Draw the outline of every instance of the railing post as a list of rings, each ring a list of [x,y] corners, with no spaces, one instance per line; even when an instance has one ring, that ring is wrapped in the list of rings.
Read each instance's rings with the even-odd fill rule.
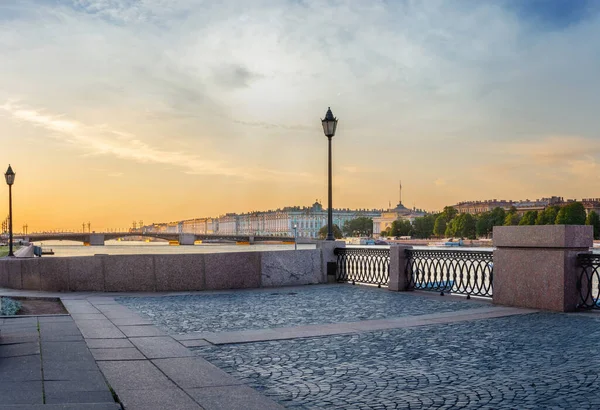
[[[344,241],[332,241],[322,240],[317,243],[317,249],[321,249],[322,261],[322,283],[336,283],[336,277],[335,275],[337,263],[337,257],[334,253],[335,248],[345,248],[346,245]]]
[[[588,252],[593,245],[593,227],[578,225],[545,225],[543,226],[517,226],[495,227],[493,232],[494,244],[497,248],[494,252],[494,271],[493,300],[496,304],[564,312],[576,310],[581,298],[577,285],[581,268],[578,266],[577,257],[579,253]]]
[[[393,291],[404,291],[408,290],[410,279],[406,268],[407,262],[405,250],[408,249],[412,249],[413,246],[392,244],[390,247],[390,256],[389,277],[388,290]]]

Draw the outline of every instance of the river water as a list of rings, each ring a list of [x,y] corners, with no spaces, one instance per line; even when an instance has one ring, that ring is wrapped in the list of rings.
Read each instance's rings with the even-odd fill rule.
[[[190,246],[184,246],[170,245],[166,242],[121,241],[110,240],[105,242],[105,246],[84,246],[80,243],[68,241],[48,241],[36,242],[35,245],[41,246],[44,251],[52,250],[55,255],[43,255],[43,257],[92,256],[98,254],[121,255],[144,254],[167,254],[200,253],[242,252],[253,251],[267,251],[294,250],[294,244],[264,244],[246,245],[224,244],[202,244]],[[298,249],[315,249],[315,244],[298,244]]]
[[[224,244],[199,244],[191,246],[184,246],[170,245],[166,242],[123,241],[107,240],[104,246],[83,246],[80,242],[66,241],[48,241],[36,242],[35,245],[42,246],[44,251],[52,250],[55,255],[44,255],[44,257],[91,256],[98,254],[120,255],[143,254],[167,254],[200,253],[242,252],[253,251],[270,251],[293,250],[294,244],[264,244],[246,245]],[[361,246],[357,245],[347,245],[348,248],[362,248],[367,247],[371,249],[386,249],[390,246],[378,245]],[[316,244],[298,244],[298,249],[316,249]],[[464,250],[491,250],[494,248],[478,248],[462,247],[451,249]],[[415,246],[414,249],[428,249],[433,250],[450,248],[444,247],[437,247]]]

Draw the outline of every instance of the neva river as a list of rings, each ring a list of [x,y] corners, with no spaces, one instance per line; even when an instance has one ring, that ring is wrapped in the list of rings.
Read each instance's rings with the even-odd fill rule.
[[[44,251],[53,250],[55,255],[43,255],[44,258],[49,257],[84,256],[92,256],[98,254],[120,255],[133,254],[170,254],[193,253],[211,253],[232,252],[293,250],[295,245],[281,244],[264,244],[246,245],[224,244],[204,244],[189,246],[174,246],[164,242],[122,241],[110,240],[105,242],[105,246],[84,246],[80,243],[68,241],[44,241],[35,243],[36,246],[42,246]],[[316,245],[312,244],[298,244],[298,249],[315,249]]]
[[[42,257],[92,256],[98,254],[120,255],[135,254],[170,254],[193,253],[212,253],[258,251],[269,251],[294,250],[294,244],[264,244],[246,245],[224,244],[203,244],[191,246],[174,246],[164,242],[123,241],[109,240],[102,246],[84,246],[80,243],[69,241],[50,241],[36,242],[35,245],[40,246],[46,251],[52,249],[55,255],[46,255]],[[493,250],[493,248],[485,247],[474,248],[468,247],[453,248],[445,247],[437,247],[415,246],[414,249],[424,249],[435,250],[439,249],[464,250],[476,250],[480,251]],[[345,245],[349,248],[386,249],[390,246],[364,245]],[[298,249],[316,249],[316,244],[298,244]]]

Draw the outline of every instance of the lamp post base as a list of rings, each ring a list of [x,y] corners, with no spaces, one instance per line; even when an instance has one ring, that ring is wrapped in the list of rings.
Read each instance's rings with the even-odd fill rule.
[[[334,234],[328,234],[325,240],[330,241],[334,241],[335,239],[333,235]]]

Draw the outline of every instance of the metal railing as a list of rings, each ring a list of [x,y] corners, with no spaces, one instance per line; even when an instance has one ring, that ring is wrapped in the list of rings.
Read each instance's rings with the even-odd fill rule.
[[[389,281],[390,249],[349,248],[336,248],[333,253],[337,256],[337,267],[336,278],[338,282],[346,282],[371,284],[375,284],[381,287],[382,285],[387,286]]]
[[[600,254],[587,254],[578,254],[578,263],[581,269],[577,284],[581,299],[579,307],[590,309],[600,309]]]
[[[475,296],[491,297],[493,288],[493,251],[424,250],[406,249],[406,255],[407,261],[406,270],[409,280],[409,289],[437,291],[442,295],[446,292]]]

